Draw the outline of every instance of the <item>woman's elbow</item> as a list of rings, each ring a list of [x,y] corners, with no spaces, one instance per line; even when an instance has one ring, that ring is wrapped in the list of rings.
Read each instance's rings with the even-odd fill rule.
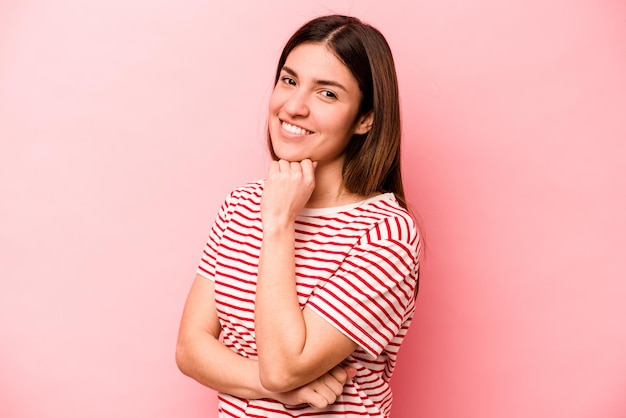
[[[259,369],[259,376],[261,385],[267,390],[274,393],[283,393],[297,388],[305,384],[307,382],[299,382],[298,376],[288,371],[277,368],[271,368],[271,370],[265,370],[262,366]]]
[[[188,376],[190,375],[190,356],[188,347],[181,341],[179,340],[176,345],[175,354],[175,359],[177,366],[182,373]]]

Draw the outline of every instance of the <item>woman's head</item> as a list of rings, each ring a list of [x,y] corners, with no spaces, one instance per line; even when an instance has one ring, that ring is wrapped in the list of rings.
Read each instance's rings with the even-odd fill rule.
[[[350,73],[358,86],[360,97],[355,110],[355,118],[353,122],[356,126],[345,147],[342,173],[344,187],[350,192],[367,196],[377,192],[394,192],[403,205],[405,204],[400,171],[400,141],[401,131],[398,90],[395,68],[391,51],[383,35],[376,29],[352,17],[337,15],[318,17],[304,25],[289,39],[283,50],[279,60],[275,77],[275,85],[278,86],[286,64],[292,52],[301,46],[311,44],[324,46]],[[277,158],[269,138],[269,144],[273,157]],[[366,127],[358,123],[368,123]]]

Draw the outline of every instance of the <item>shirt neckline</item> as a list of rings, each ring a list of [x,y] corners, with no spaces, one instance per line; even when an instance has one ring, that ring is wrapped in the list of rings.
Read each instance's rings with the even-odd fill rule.
[[[382,200],[390,199],[394,199],[395,197],[393,193],[385,193],[378,195],[374,196],[361,201],[345,205],[332,207],[320,208],[303,208],[298,216],[301,217],[313,217],[322,216],[344,212],[348,211],[361,206],[374,202]]]

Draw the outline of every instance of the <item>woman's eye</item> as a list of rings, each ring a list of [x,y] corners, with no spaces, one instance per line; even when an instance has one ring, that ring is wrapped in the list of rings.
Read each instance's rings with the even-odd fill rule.
[[[283,77],[282,80],[284,83],[293,86],[297,85],[296,84],[295,80],[289,77]]]
[[[338,97],[331,91],[325,90],[321,92],[325,98],[334,99]]]

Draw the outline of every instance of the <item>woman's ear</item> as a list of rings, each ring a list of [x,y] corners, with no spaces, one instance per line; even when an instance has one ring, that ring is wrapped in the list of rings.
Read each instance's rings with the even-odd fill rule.
[[[359,117],[355,127],[354,134],[362,135],[367,133],[371,130],[373,123],[374,118],[373,111],[370,111],[365,114]]]

